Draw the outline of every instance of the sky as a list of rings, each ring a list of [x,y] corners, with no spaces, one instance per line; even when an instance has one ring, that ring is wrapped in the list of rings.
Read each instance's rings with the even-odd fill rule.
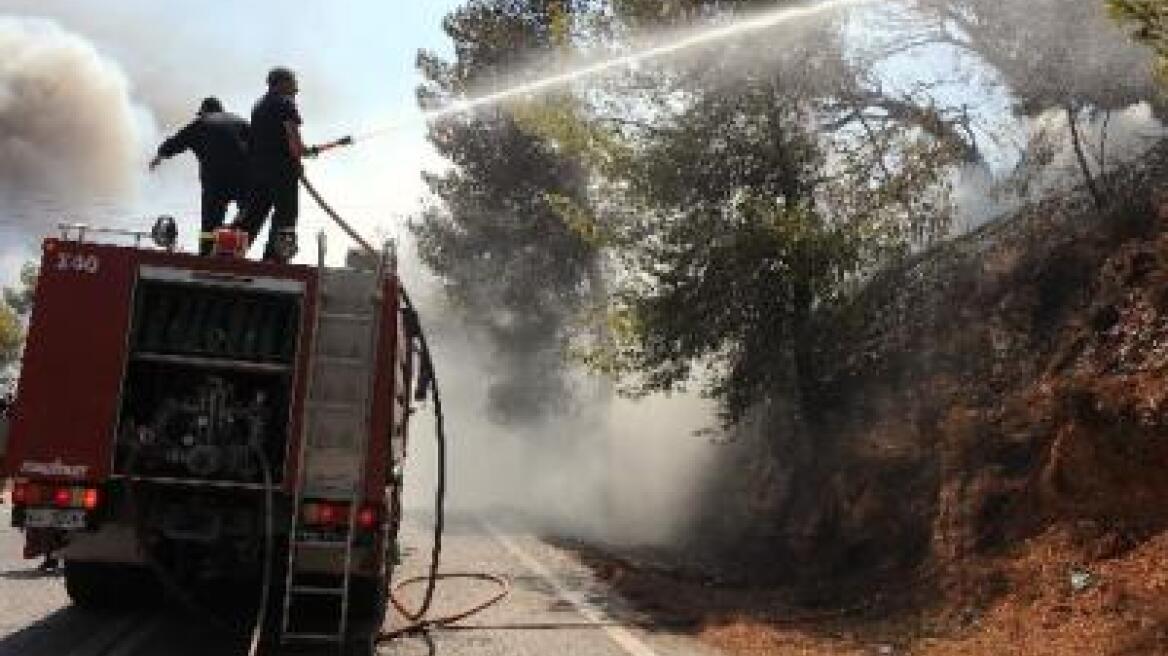
[[[134,144],[136,170],[127,189],[114,201],[96,200],[91,203],[60,203],[49,196],[22,211],[44,214],[43,220],[14,218],[11,202],[0,204],[0,284],[11,282],[20,263],[34,256],[46,231],[60,220],[148,227],[152,216],[173,214],[191,245],[197,230],[198,188],[196,161],[188,154],[168,160],[152,175],[145,167],[160,140],[190,120],[201,97],[216,95],[232,110],[246,116],[252,103],[264,91],[263,77],[272,65],[287,65],[300,73],[300,104],[306,142],[317,143],[399,122],[402,127],[348,149],[334,151],[309,164],[308,171],[323,194],[363,231],[403,236],[402,218],[415,210],[425,190],[418,172],[444,166],[424,141],[424,124],[418,121],[413,89],[420,80],[413,65],[419,47],[449,54],[449,42],[441,28],[442,18],[458,0],[395,2],[383,0],[347,0],[335,3],[266,0],[247,2],[207,0],[198,3],[149,0],[104,0],[95,3],[70,0],[0,0],[0,21],[14,17],[50,19],[61,31],[88,43],[103,61],[122,71],[136,126]],[[300,227],[302,246],[327,220],[302,196]],[[330,230],[329,242],[339,260],[345,238]],[[4,125],[0,122],[0,143],[6,138]]]
[[[419,79],[414,64],[419,47],[449,55],[450,43],[441,29],[442,19],[460,0],[346,0],[330,3],[301,0],[162,2],[158,0],[0,0],[0,285],[12,283],[22,262],[36,256],[39,242],[61,220],[144,229],[161,213],[176,216],[187,248],[194,247],[199,201],[197,170],[192,155],[170,159],[154,174],[145,168],[160,140],[190,120],[200,99],[211,94],[222,98],[229,109],[246,116],[253,101],[264,91],[263,76],[272,65],[287,65],[299,72],[305,140],[311,144],[376,130],[380,136],[309,162],[306,171],[329,201],[364,234],[393,237],[409,248],[404,221],[418,210],[427,191],[418,173],[447,166],[426,144],[413,93]],[[68,84],[87,88],[78,101],[44,109],[44,99],[30,94],[12,53],[13,41],[25,52],[48,39],[89,64],[83,75],[101,74],[100,85],[73,71]],[[914,82],[978,70],[976,63],[940,47],[912,51],[888,61],[879,72],[890,90],[911,88]],[[1009,117],[1009,98],[988,79],[973,77],[937,90],[945,102],[967,102],[986,113]],[[327,229],[332,262],[341,261],[347,240],[303,194],[299,228],[304,262],[315,232]],[[881,36],[879,16],[886,6],[876,1],[862,7],[850,35],[858,43]],[[24,155],[29,137],[57,143],[30,166],[14,167],[10,162]],[[39,131],[12,134],[12,96],[25,103],[25,120],[40,124]],[[88,168],[52,166],[82,151],[104,149],[102,157],[90,157]],[[86,175],[100,183],[98,190],[70,188],[70,181]],[[83,135],[109,131],[106,141],[85,142]],[[116,114],[120,127],[89,125]],[[132,172],[125,179],[111,180],[105,168]],[[971,199],[985,196],[984,185],[958,185],[972,190]],[[29,28],[29,18],[48,20],[51,27]],[[1013,140],[1022,141],[1027,124],[1018,123]],[[98,101],[114,113],[87,112]],[[1151,122],[1141,114],[1129,122],[1141,127]],[[986,141],[987,155],[993,160],[995,144]],[[45,177],[57,178],[57,184],[41,185]],[[58,136],[66,123],[74,132]],[[997,149],[1010,154],[1015,143]],[[987,205],[982,215],[998,210]]]

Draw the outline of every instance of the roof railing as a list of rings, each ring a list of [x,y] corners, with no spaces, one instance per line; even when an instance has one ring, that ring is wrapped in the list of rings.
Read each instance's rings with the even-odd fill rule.
[[[177,227],[173,217],[164,215],[158,217],[150,230],[135,230],[120,228],[94,226],[83,223],[73,223],[63,222],[58,224],[62,240],[84,243],[87,236],[100,235],[109,235],[132,238],[134,246],[139,248],[143,246],[143,240],[148,239],[151,245],[169,251],[174,251],[177,244]]]

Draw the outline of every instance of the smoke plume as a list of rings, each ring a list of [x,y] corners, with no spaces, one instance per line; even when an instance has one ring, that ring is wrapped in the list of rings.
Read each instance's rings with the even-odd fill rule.
[[[441,298],[441,289],[413,289],[433,349],[445,413],[448,445],[447,506],[450,512],[490,517],[501,516],[541,533],[628,544],[668,544],[687,534],[713,463],[724,449],[695,434],[715,421],[711,403],[694,395],[659,396],[639,401],[616,398],[605,382],[580,374],[575,377],[572,409],[517,424],[500,425],[490,419],[491,394],[483,382],[496,364],[489,338],[463,324]],[[431,506],[436,462],[429,407],[422,407],[414,414],[407,460],[406,505],[424,511]]]
[[[101,55],[90,43],[50,20],[0,17],[0,203],[5,209],[0,222],[20,227],[32,220],[19,208],[35,204],[38,198],[53,199],[57,203],[86,198],[113,199],[127,194],[132,188],[137,158],[144,135],[142,115],[131,100],[129,83],[118,66]]]

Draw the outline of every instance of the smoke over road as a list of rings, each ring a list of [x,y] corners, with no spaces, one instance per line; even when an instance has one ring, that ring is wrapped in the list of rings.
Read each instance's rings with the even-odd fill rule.
[[[0,226],[45,229],[31,217],[45,217],[42,211],[24,211],[42,199],[51,199],[56,208],[84,199],[116,200],[132,192],[139,153],[149,130],[148,114],[133,103],[128,80],[116,63],[102,56],[89,42],[50,20],[0,17],[0,207]]]

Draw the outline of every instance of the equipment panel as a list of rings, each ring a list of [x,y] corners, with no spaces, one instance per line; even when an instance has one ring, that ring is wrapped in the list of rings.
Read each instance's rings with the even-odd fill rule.
[[[138,477],[257,484],[262,482],[261,466],[266,461],[272,481],[281,482],[287,443],[294,367],[300,333],[304,284],[294,280],[220,276],[177,269],[143,267],[136,287],[129,354],[118,427],[115,473]]]

